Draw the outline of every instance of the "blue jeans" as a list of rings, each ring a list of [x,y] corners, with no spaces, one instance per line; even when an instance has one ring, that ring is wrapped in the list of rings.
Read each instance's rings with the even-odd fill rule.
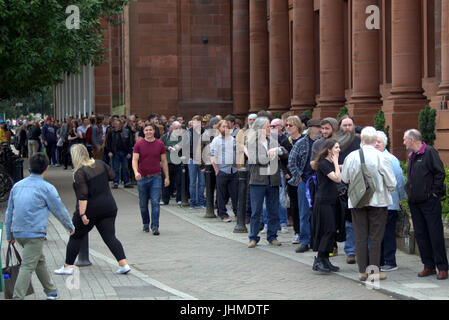
[[[279,206],[279,188],[275,187],[255,185],[250,185],[250,193],[252,213],[250,223],[250,230],[249,239],[257,242],[261,241],[258,235],[260,230],[260,216],[263,210],[264,198],[267,202],[267,239],[270,243],[277,238],[277,231],[279,224],[279,214],[278,210]]]
[[[346,240],[344,244],[344,249],[345,253],[347,256],[352,255],[356,255],[355,250],[354,230],[353,227],[352,223],[348,221],[345,222],[346,236]]]
[[[118,185],[120,181],[120,167],[121,169],[121,173],[122,181],[123,179],[125,185],[129,183],[128,164],[128,160],[124,151],[117,151],[116,152],[113,156],[112,160],[113,164],[113,169],[115,174],[114,183],[116,185]]]
[[[144,178],[137,182],[138,189],[139,195],[139,203],[142,219],[143,224],[149,224],[150,220],[148,204],[149,200],[151,201],[151,229],[159,227],[160,206],[161,184],[162,180],[160,175],[152,177]]]
[[[196,205],[201,206],[205,206],[206,201],[204,196],[205,182],[205,178],[204,173],[200,171],[199,165],[193,163],[193,160],[190,160],[188,165],[189,181],[190,205],[191,207],[195,207]],[[196,192],[198,188],[198,193]]]
[[[396,256],[395,258],[397,248],[396,243],[396,222],[398,214],[396,210],[388,210],[388,215],[385,230],[384,236],[381,247],[381,259],[380,266],[387,265],[397,267],[396,260]]]
[[[287,213],[287,209],[285,208],[279,203],[279,215],[280,223],[281,227],[286,227],[288,223]],[[267,216],[266,203],[264,200],[263,211],[263,217],[264,225],[267,226]]]
[[[311,232],[310,231],[310,223],[312,212],[310,208],[305,194],[306,188],[305,182],[301,181],[298,186],[298,201],[299,215],[300,225],[299,240],[302,245],[309,245],[310,243]]]

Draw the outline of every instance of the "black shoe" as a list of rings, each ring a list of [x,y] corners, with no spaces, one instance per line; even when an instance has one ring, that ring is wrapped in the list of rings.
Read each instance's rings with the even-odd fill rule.
[[[118,185],[116,184],[114,184],[112,188],[114,189],[118,189]]]
[[[157,236],[161,234],[159,233],[158,228],[155,228],[153,229],[152,230],[153,235]]]
[[[68,170],[68,168],[66,166],[62,169],[67,170]]]
[[[304,245],[302,244],[294,251],[297,253],[303,253],[309,250],[310,249],[308,245]]]
[[[314,263],[312,269],[313,271],[317,271],[325,273],[330,273],[331,270],[325,264],[322,258],[315,257]]]
[[[143,231],[148,233],[149,231],[149,224],[144,224],[143,227]]]
[[[125,184],[124,187],[125,188],[133,188],[133,184],[132,186],[131,183],[127,183],[129,184]]]
[[[328,267],[330,270],[330,271],[334,272],[338,272],[340,269],[339,267],[332,265],[332,264],[329,259],[330,258],[327,258],[323,259],[323,261],[324,265]]]

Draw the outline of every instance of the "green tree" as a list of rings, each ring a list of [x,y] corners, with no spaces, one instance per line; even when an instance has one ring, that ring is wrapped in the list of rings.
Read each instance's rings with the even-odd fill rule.
[[[5,112],[6,118],[11,119],[26,115],[30,113],[41,113],[43,107],[44,114],[49,115],[53,115],[53,110],[51,105],[53,102],[53,87],[50,86],[43,88],[39,91],[36,91],[27,97],[21,98],[14,98],[10,99],[0,100],[0,114]],[[43,94],[43,106],[42,103],[42,92]]]
[[[345,115],[349,115],[349,111],[347,107],[345,106],[344,106],[340,108],[340,111],[337,116],[337,120],[339,120]]]
[[[432,146],[434,145],[434,142],[436,138],[435,131],[435,127],[436,111],[435,109],[431,109],[429,105],[428,105],[424,108],[426,109],[421,110],[419,114],[418,125],[418,129],[421,133],[423,138],[423,141]]]
[[[310,118],[312,118],[312,113],[310,109],[309,109],[305,111],[304,110],[303,115],[304,115]]]
[[[374,115],[374,125],[375,129],[379,131],[383,131],[386,135],[388,139],[388,141],[387,146],[385,146],[388,151],[389,149],[390,144],[389,131],[390,127],[389,126],[385,127],[385,118],[384,113],[382,110],[378,110],[380,111],[376,114],[378,115]]]
[[[0,99],[8,99],[18,97],[27,97],[34,91],[38,91],[42,88],[62,82],[63,73],[75,74],[79,72],[79,67],[91,63],[96,66],[105,60],[104,54],[108,49],[103,46],[103,29],[100,24],[101,17],[108,17],[108,21],[114,24],[120,23],[116,17],[122,12],[124,6],[131,0],[100,1],[96,0],[0,0]],[[66,12],[66,8],[71,5],[79,7],[80,29],[67,29],[66,20],[71,16]]]

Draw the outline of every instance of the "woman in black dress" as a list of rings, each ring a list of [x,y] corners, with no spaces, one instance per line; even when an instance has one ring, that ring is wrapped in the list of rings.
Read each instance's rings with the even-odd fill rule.
[[[73,274],[73,265],[81,247],[83,237],[95,226],[99,232],[102,238],[118,262],[120,267],[116,273],[125,274],[129,272],[130,268],[126,261],[125,254],[121,243],[115,236],[115,221],[117,214],[117,206],[110,189],[109,182],[114,179],[114,174],[110,167],[100,160],[91,159],[86,148],[83,144],[77,144],[72,146],[70,151],[73,163],[75,167],[74,172],[74,188],[77,200],[76,209],[72,220],[75,227],[75,233],[70,236],[67,248],[65,265],[54,271],[57,274]]]
[[[340,149],[339,144],[336,139],[329,139],[324,142],[321,151],[314,160],[312,168],[316,171],[317,179],[317,189],[314,202],[312,219],[311,224],[311,244],[313,251],[318,252],[313,265],[313,270],[324,272],[337,271],[340,269],[329,262],[329,255],[333,250],[334,244],[336,240],[338,205],[339,206],[337,185],[341,180],[341,175],[338,162]]]

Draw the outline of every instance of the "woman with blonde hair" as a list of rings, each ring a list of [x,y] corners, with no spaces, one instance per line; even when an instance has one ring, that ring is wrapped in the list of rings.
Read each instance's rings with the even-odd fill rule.
[[[115,236],[115,221],[117,214],[117,206],[110,189],[109,182],[114,179],[114,173],[109,166],[102,161],[90,158],[86,147],[82,144],[76,144],[71,147],[70,151],[74,168],[74,183],[73,185],[77,199],[76,208],[72,221],[75,226],[75,233],[70,236],[67,246],[65,265],[54,271],[57,274],[69,275],[73,274],[73,265],[80,250],[82,239],[95,225],[103,240],[111,251],[118,262],[120,267],[116,273],[125,274],[129,272],[130,268],[126,261],[125,255],[122,244]]]

